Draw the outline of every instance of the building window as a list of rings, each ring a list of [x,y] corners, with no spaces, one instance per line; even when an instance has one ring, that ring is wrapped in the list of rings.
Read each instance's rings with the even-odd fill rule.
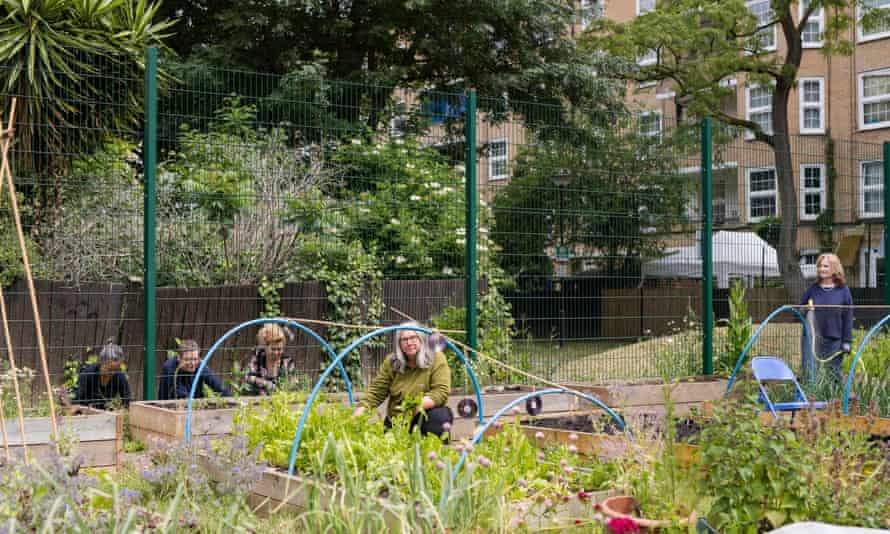
[[[825,182],[825,166],[821,164],[805,164],[801,166],[800,177],[800,189],[801,193],[800,208],[800,216],[801,220],[815,220],[825,209],[826,205]]]
[[[603,13],[603,0],[581,0],[580,5],[579,22],[583,30],[584,28],[585,30],[592,21],[602,17]]]
[[[871,129],[890,127],[890,69],[859,74],[859,111],[860,129],[866,130]]]
[[[802,275],[807,279],[812,279],[816,277],[816,265],[818,258],[821,254],[819,250],[813,249],[800,250],[800,264]]]
[[[640,135],[650,137],[660,137],[662,130],[662,115],[660,111],[651,111],[637,114],[637,127]]]
[[[772,101],[773,91],[772,87],[750,86],[746,90],[746,99],[747,103],[746,114],[747,120],[751,121],[759,125],[765,134],[772,134]],[[749,138],[753,138],[753,134],[749,133]]]
[[[879,217],[883,216],[883,172],[882,161],[868,161],[860,163],[860,187],[859,204],[860,214],[861,218]]]
[[[656,0],[636,0],[636,13],[638,16],[654,10],[656,5]]]
[[[859,41],[866,41],[883,38],[890,36],[890,23],[882,22],[869,29],[865,29],[860,22],[857,26]],[[864,0],[864,6],[871,9],[890,9],[890,0]],[[861,19],[862,12],[861,8],[856,8]]]
[[[820,77],[818,78],[801,78],[799,82],[800,106],[800,129],[802,134],[824,134],[825,130],[824,117],[824,79]]]
[[[774,14],[771,7],[771,0],[749,0],[747,5],[749,9],[757,19],[758,28],[772,22],[774,18]],[[763,50],[772,51],[776,49],[776,24],[771,24],[758,32],[759,40],[759,48]]]
[[[509,176],[508,144],[506,139],[497,139],[490,142],[489,155],[489,181],[506,180]]]
[[[804,48],[818,48],[823,46],[824,20],[824,9],[820,7],[814,10],[810,15],[801,33],[801,40]],[[802,19],[810,4],[810,0],[800,0],[799,5],[799,17]]]
[[[652,49],[637,57],[637,64],[640,66],[646,66],[656,64],[658,59],[658,54],[656,49]]]
[[[777,194],[776,173],[774,168],[747,169],[748,211],[748,222],[757,222],[763,218],[777,215]]]

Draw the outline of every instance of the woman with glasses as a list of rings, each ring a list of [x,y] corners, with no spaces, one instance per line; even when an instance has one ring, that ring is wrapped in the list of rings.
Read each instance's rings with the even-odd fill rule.
[[[419,425],[422,435],[430,433],[440,436],[445,434],[453,421],[453,414],[446,404],[451,387],[451,372],[445,355],[428,346],[426,335],[416,330],[405,329],[395,331],[395,352],[385,358],[365,397],[354,412],[353,416],[359,416],[368,409],[375,409],[388,399],[385,423],[390,427],[392,418],[404,414],[403,400],[420,397],[420,406],[416,408],[411,420],[411,429]],[[404,323],[402,327],[419,327],[418,323]]]

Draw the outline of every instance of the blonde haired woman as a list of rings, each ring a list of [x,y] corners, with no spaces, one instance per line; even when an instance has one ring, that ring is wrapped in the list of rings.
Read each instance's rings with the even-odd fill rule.
[[[295,362],[290,358],[284,356],[286,334],[283,328],[277,324],[267,323],[262,326],[257,334],[257,347],[247,366],[247,373],[244,377],[245,388],[245,395],[268,395],[276,391],[283,383],[287,383],[295,373]]]
[[[842,366],[844,355],[850,352],[852,342],[853,302],[851,293],[845,282],[844,270],[838,256],[828,253],[819,256],[816,263],[816,282],[806,290],[800,300],[800,304],[812,306],[808,313],[808,319],[813,330],[814,341],[803,351],[803,369],[810,380],[815,378],[816,367],[812,349],[815,348],[815,354],[827,367],[833,379],[839,383],[842,378]],[[819,307],[821,306],[847,306],[845,307]]]

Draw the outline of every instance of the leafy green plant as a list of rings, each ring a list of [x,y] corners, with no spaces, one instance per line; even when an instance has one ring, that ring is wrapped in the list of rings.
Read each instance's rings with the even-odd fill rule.
[[[719,356],[715,364],[715,371],[719,373],[730,373],[742,351],[753,333],[753,323],[747,309],[747,304],[745,300],[745,288],[740,280],[735,280],[732,284],[729,296],[729,306],[730,316],[728,321],[723,350],[718,352]]]
[[[757,409],[753,398],[740,401],[726,401],[716,408],[712,419],[701,433],[700,461],[703,466],[698,489],[709,497],[708,519],[718,530],[730,532],[755,532],[779,527],[787,523],[806,520],[827,521],[837,524],[885,527],[890,519],[887,504],[890,500],[890,490],[885,482],[888,471],[884,450],[873,445],[866,434],[848,431],[841,432],[804,412],[798,415],[799,429],[794,431],[781,424],[765,424],[754,414]]]

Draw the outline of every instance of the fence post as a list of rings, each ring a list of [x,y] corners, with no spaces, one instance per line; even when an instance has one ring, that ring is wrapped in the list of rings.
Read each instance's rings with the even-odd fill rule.
[[[701,124],[701,204],[702,222],[700,236],[700,241],[702,264],[702,284],[703,346],[703,374],[708,375],[713,374],[713,295],[712,280],[713,276],[712,235],[712,150],[711,122],[710,118],[705,117]]]
[[[151,46],[146,52],[145,91],[145,126],[143,142],[144,192],[144,253],[143,292],[144,338],[143,398],[147,400],[155,400],[156,348],[156,173],[157,139],[157,49]]]
[[[465,284],[466,322],[465,326],[467,343],[472,348],[478,348],[477,339],[477,252],[476,248],[477,214],[476,137],[476,100],[477,96],[475,90],[469,90],[466,94],[465,137],[466,150],[465,155],[465,195],[466,213],[465,224],[466,228],[465,253]]]
[[[884,303],[890,305],[890,262],[888,256],[888,250],[890,250],[890,141],[883,142],[883,208],[884,218],[883,225],[884,281]]]

